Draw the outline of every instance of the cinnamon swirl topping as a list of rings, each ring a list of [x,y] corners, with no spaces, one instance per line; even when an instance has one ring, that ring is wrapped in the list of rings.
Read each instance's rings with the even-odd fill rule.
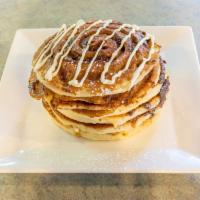
[[[92,22],[85,22],[80,19],[77,23],[67,27],[63,25],[50,41],[45,45],[36,59],[36,63],[34,69],[35,72],[39,70],[45,63],[49,63],[49,67],[45,74],[45,80],[51,81],[60,71],[64,61],[70,62],[71,65],[75,65],[73,68],[73,73],[70,80],[68,80],[68,85],[76,87],[82,87],[85,81],[89,76],[90,73],[96,68],[101,68],[98,76],[101,83],[107,85],[111,85],[115,84],[117,78],[120,78],[124,73],[129,71],[131,65],[136,62],[138,65],[131,70],[132,74],[129,86],[129,90],[133,87],[144,67],[147,62],[150,61],[154,52],[154,39],[153,35],[142,33],[136,25],[122,24],[112,20],[100,20]],[[135,60],[136,54],[140,54],[141,59],[138,64]],[[113,65],[116,68],[113,70]]]
[[[161,46],[155,42],[154,36],[139,29],[139,27],[133,24],[123,24],[114,20],[107,20],[86,21],[80,20],[76,23],[69,26],[64,25],[54,34],[45,40],[37,50],[33,57],[33,68],[29,80],[29,92],[31,97],[42,101],[44,107],[59,126],[69,133],[77,136],[95,140],[116,140],[134,134],[138,127],[148,121],[159,111],[166,99],[166,95],[169,89],[169,78],[165,70],[165,66],[166,62],[161,58],[160,53]]]

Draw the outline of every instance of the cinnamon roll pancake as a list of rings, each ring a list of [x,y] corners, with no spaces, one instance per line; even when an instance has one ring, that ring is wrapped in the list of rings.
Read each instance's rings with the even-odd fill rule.
[[[141,30],[138,26],[129,24],[124,24],[114,20],[105,20],[87,21],[79,20],[77,23],[69,26],[64,25],[54,34],[45,40],[34,54],[32,64],[32,71],[29,80],[29,87],[30,95],[37,100],[41,99],[44,107],[57,124],[67,132],[73,135],[93,140],[117,140],[132,135],[137,132],[158,113],[166,99],[166,96],[169,89],[169,79],[165,69],[166,62],[161,58],[160,53],[161,46],[155,42],[154,36]]]

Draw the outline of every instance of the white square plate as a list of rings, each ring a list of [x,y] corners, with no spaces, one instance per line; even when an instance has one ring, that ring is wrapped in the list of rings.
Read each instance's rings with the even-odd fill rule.
[[[167,102],[164,106],[159,118],[149,127],[142,132],[132,137],[121,141],[105,142],[95,142],[77,138],[69,135],[55,125],[41,105],[41,102],[33,100],[28,93],[28,78],[30,73],[32,56],[37,47],[48,35],[53,33],[56,29],[28,29],[18,30],[16,34],[9,54],[1,81],[0,88],[0,172],[88,172],[106,173],[115,172],[200,172],[200,96],[200,80],[199,65],[192,31],[190,27],[180,27],[141,27],[154,34],[158,42],[163,46],[162,50],[164,58],[167,60],[171,84]]]

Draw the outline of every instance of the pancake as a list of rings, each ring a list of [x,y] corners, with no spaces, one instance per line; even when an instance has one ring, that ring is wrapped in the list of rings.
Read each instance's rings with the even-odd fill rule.
[[[52,109],[52,108],[48,103],[48,102],[43,101],[43,104],[46,109],[49,113],[49,114],[55,118],[62,124],[67,127],[69,127],[69,126],[74,129],[74,132],[79,133],[84,132],[92,134],[100,134],[98,135],[110,134],[121,133],[119,132],[127,133],[133,128],[138,126],[145,122],[145,120],[150,119],[153,115],[159,111],[159,108],[153,110],[143,114],[137,117],[136,119],[132,120],[129,121],[120,126],[115,127],[111,125],[103,124],[89,124],[80,122],[73,120],[70,119],[64,116],[60,113]]]
[[[154,120],[155,116],[155,115],[152,116],[145,120],[139,122],[141,123],[136,126],[137,127],[132,128],[127,132],[119,132],[104,134],[97,134],[93,132],[87,132],[81,131],[80,133],[79,129],[75,129],[70,123],[70,125],[66,125],[61,122],[51,110],[47,103],[45,106],[45,107],[52,119],[61,129],[65,131],[65,132],[77,137],[81,137],[89,140],[100,141],[109,141],[120,140],[134,135],[138,133],[145,127],[146,127],[151,124],[153,118]]]
[[[153,97],[150,101],[146,102],[145,103],[126,113],[119,115],[114,115],[115,112],[113,111],[112,115],[108,116],[104,116],[105,111],[100,111],[104,114],[100,115],[99,115],[93,112],[88,113],[88,111],[84,110],[75,110],[77,109],[71,110],[67,110],[57,109],[56,111],[65,117],[80,122],[94,124],[111,124],[115,127],[117,127],[139,116],[157,108],[157,107],[161,107],[166,98],[166,95],[168,91],[169,84],[167,78],[164,83],[168,83],[167,84],[163,84],[161,90],[159,91],[163,91],[161,95],[160,92],[157,96]],[[46,102],[48,102],[49,106],[54,110],[53,106],[51,104],[51,99],[46,98]],[[93,114],[92,116],[90,115]]]
[[[129,91],[128,92],[112,95],[101,96],[85,97],[74,97],[59,95],[55,93],[52,93],[54,96],[54,98],[59,100],[59,99],[63,101],[82,101],[95,104],[102,104],[104,105],[111,101],[114,102],[116,99],[118,102],[119,98],[124,101],[124,98],[128,97],[132,94],[137,92],[139,89],[141,87],[148,82],[152,83],[150,84],[152,85],[157,83],[156,77],[157,79],[159,76],[159,69],[157,69],[161,66],[156,67],[156,71],[155,70],[155,66],[152,70],[153,65],[152,67],[147,70],[149,70],[147,74],[147,71],[146,74],[143,75],[143,79],[138,82],[138,84]],[[51,91],[47,89],[46,93],[51,93]],[[150,72],[152,73],[149,73]]]
[[[125,92],[129,90],[133,73],[140,64],[142,66],[135,77],[134,82],[131,86],[136,85],[139,80],[142,79],[142,72],[146,69],[144,64],[147,66],[153,64],[158,58],[160,49],[159,45],[155,44],[153,36],[146,34],[133,25],[123,24],[110,20],[100,21],[81,23],[78,22],[74,28],[73,24],[70,28],[63,27],[54,35],[42,45],[43,48],[39,48],[33,59],[33,68],[36,73],[38,80],[44,85],[55,93],[67,96],[81,97],[102,96],[110,94],[110,95]],[[105,64],[102,60],[111,57],[111,53],[115,53],[117,45],[119,45],[118,52],[106,71],[108,76],[116,72],[123,72],[116,80],[115,84],[105,84],[99,81],[100,75],[102,78]],[[85,74],[87,76],[82,86],[83,87],[75,87],[69,84],[64,84],[70,81],[77,72],[77,66],[82,57],[84,58],[78,76],[83,78]],[[84,43],[88,36],[92,36],[88,39],[94,39],[87,47],[89,47],[87,52],[83,53],[86,48],[85,47]],[[44,48],[49,49],[50,53],[42,62],[37,62],[41,60],[39,55],[45,55],[46,51],[42,52]],[[99,44],[104,39],[104,49],[102,45],[101,50],[94,61],[92,60],[98,50]],[[129,65],[127,70],[123,71],[125,59],[133,57],[125,64]],[[57,59],[60,54],[68,55],[69,59],[64,59],[65,57],[60,58],[61,62]],[[135,53],[131,55],[132,51],[132,46],[135,46],[135,50],[138,49]],[[58,73],[49,73],[50,71],[54,71],[59,68]],[[91,65],[91,69],[87,74],[86,71]],[[69,40],[76,37],[72,42],[70,45]],[[67,45],[69,46],[66,53],[64,50]],[[63,34],[62,40],[57,39]],[[109,33],[114,33],[112,39],[108,37],[113,35]],[[106,76],[101,79],[108,80]],[[146,58],[145,63],[143,61],[144,56]],[[54,64],[49,67],[49,63],[53,63]],[[105,48],[109,45],[109,49]],[[121,45],[118,44],[121,40]],[[77,59],[78,55],[80,59]],[[137,55],[137,59],[133,59],[136,57]],[[94,71],[96,73],[90,73]],[[54,77],[53,74],[57,74]]]
[[[60,109],[70,109],[68,108],[76,109],[95,110],[106,110],[108,114],[106,115],[109,116],[111,112],[112,113],[116,115],[117,114],[122,114],[131,110],[144,103],[148,101],[159,93],[162,86],[161,84],[157,84],[156,86],[146,91],[144,96],[142,90],[138,96],[140,97],[133,98],[134,100],[133,102],[131,98],[131,102],[127,104],[120,104],[115,108],[114,106],[115,111],[113,113],[112,110],[112,104],[109,104],[109,106],[105,105],[88,104],[81,102],[69,102],[62,104],[62,103],[57,105],[57,108]],[[145,88],[144,89],[145,91]]]
[[[152,102],[147,105],[146,106],[146,112],[141,113],[134,118],[130,118],[130,119],[126,121],[126,119],[123,123],[119,123],[116,127],[110,124],[101,124],[97,123],[93,124],[89,120],[87,123],[83,123],[83,122],[68,118],[58,111],[53,109],[53,108],[50,103],[50,101],[47,101],[43,100],[43,104],[44,106],[50,114],[54,116],[59,122],[65,126],[71,126],[77,132],[85,132],[97,134],[106,134],[117,133],[121,132],[128,133],[131,128],[134,127],[138,126],[144,122],[146,120],[150,118],[160,109],[160,105],[161,101],[155,106],[151,108],[151,103],[153,103],[153,100],[156,101],[156,99],[153,99]],[[122,116],[121,119],[125,119]],[[167,91],[166,89],[165,92]]]
[[[34,99],[41,100],[45,109],[57,124],[66,131],[71,134],[93,140],[114,140],[123,138],[132,135],[142,128],[142,124],[152,120],[150,119],[159,112],[165,102],[167,93],[169,89],[169,78],[166,73],[165,66],[166,62],[161,58],[160,54],[161,46],[155,42],[154,36],[141,30],[138,26],[134,25],[120,23],[114,20],[101,20],[84,22],[82,19],[76,23],[69,26],[64,25],[55,33],[44,41],[36,51],[33,57],[32,66],[32,71],[29,80],[29,93]]]
[[[64,87],[63,82],[62,84],[61,80],[56,80],[56,78],[50,82],[45,80],[44,77],[45,71],[41,71],[43,72],[37,72],[37,77],[40,82],[45,86],[55,93],[61,95],[71,97],[92,97],[112,95],[122,93],[129,91],[130,84],[130,80],[128,81],[121,79],[119,83],[114,88],[107,86],[103,85],[99,82],[98,81],[92,84],[87,83],[87,85],[83,86],[86,88],[78,89],[80,88],[68,87]],[[152,64],[150,63],[141,73],[141,74],[136,80],[134,85],[135,85],[143,79],[153,67],[154,63]],[[46,68],[45,65],[44,68]],[[126,78],[125,76],[124,79]]]
[[[59,112],[65,116],[71,119],[82,122],[86,123],[99,124],[111,124],[115,126],[115,127],[120,125],[126,122],[127,121],[132,119],[138,116],[139,115],[146,113],[148,110],[147,106],[146,108],[146,103],[143,105],[142,105],[131,111],[130,112],[119,115],[115,115],[107,116],[104,115],[95,117],[90,115],[91,113],[87,114],[83,111],[80,112],[80,110],[66,110],[58,109]],[[159,97],[156,97],[154,98],[148,102],[147,103],[151,108],[155,108],[159,104],[160,100]]]

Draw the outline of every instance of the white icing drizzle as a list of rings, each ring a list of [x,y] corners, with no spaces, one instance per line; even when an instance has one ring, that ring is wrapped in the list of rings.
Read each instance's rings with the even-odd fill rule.
[[[80,81],[79,84],[82,86],[90,71],[93,65],[93,64],[97,57],[100,51],[107,40],[113,37],[116,33],[120,31],[125,27],[130,27],[132,26],[128,24],[124,24],[122,25],[118,28],[115,30],[114,30],[112,34],[106,37],[97,50],[93,58],[88,66],[87,70],[86,71],[86,72],[83,77]]]
[[[77,78],[81,70],[81,66],[84,59],[85,55],[89,48],[90,44],[95,36],[99,35],[100,31],[109,25],[112,21],[113,20],[106,20],[103,25],[103,26],[97,29],[96,33],[91,36],[88,41],[86,46],[83,51],[80,59],[77,65],[77,66],[74,77],[72,77],[74,78],[67,83],[70,85],[72,85],[76,87],[80,87],[82,86],[82,82],[78,82]]]
[[[127,27],[131,28],[128,34],[122,40],[120,45],[113,53],[109,61],[104,65],[104,69],[101,75],[100,80],[103,84],[114,84],[117,78],[121,76],[124,72],[128,70],[130,66],[132,60],[142,44],[147,40],[151,40],[151,47],[148,54],[147,58],[143,58],[141,63],[134,72],[129,85],[129,91],[133,87],[139,76],[144,68],[145,64],[150,60],[152,55],[154,52],[154,46],[155,42],[153,36],[147,33],[146,36],[140,40],[131,53],[128,59],[124,68],[112,76],[111,80],[105,78],[106,74],[108,71],[111,64],[118,54],[124,45],[124,44],[139,27],[135,25],[124,24],[115,29],[112,34],[107,36],[102,42],[98,48],[95,54],[87,68],[83,77],[79,82],[77,79],[81,70],[81,67],[85,57],[85,55],[89,48],[91,43],[95,36],[99,35],[100,32],[110,24],[113,20],[108,20],[104,21],[100,20],[94,22],[89,26],[78,34],[78,35],[69,46],[70,41],[74,38],[77,33],[79,27],[86,23],[82,20],[80,20],[76,23],[67,28],[65,23],[57,33],[54,38],[47,43],[36,59],[36,63],[34,69],[34,71],[38,70],[53,54],[55,48],[68,32],[73,29],[72,33],[70,35],[67,40],[64,44],[62,48],[55,56],[52,64],[48,70],[45,75],[45,79],[50,81],[59,71],[63,60],[69,53],[73,46],[80,37],[87,31],[98,24],[103,23],[104,24],[95,31],[97,32],[90,37],[85,48],[83,49],[81,57],[79,60],[73,79],[68,82],[68,84],[77,87],[81,87],[86,79],[98,55],[106,41],[114,36],[118,32],[122,30],[123,28]],[[50,51],[49,55],[45,56],[49,51]],[[65,48],[66,52],[64,54]]]
[[[68,28],[67,29],[65,24],[64,24],[54,38],[49,44],[48,43],[46,48],[43,49],[45,49],[40,55],[38,59],[34,68],[35,71],[40,69],[41,66],[47,61],[50,56],[52,56],[53,52],[53,51],[56,46],[66,33],[70,30],[75,26],[74,24],[72,25]],[[49,50],[51,50],[50,54],[44,58],[44,57]]]
[[[55,71],[55,67],[57,66],[52,66],[47,73],[49,74],[47,75],[46,73],[46,77],[48,80],[52,80],[52,79],[59,71],[63,60],[68,54],[72,48],[73,46],[80,37],[87,31],[98,24],[102,22],[102,20],[97,20],[99,21],[96,21],[89,26],[87,27],[89,28],[87,28],[81,32],[80,33],[68,48],[66,52],[62,55],[59,61],[58,67],[57,67]],[[55,58],[58,59],[58,58],[59,57]],[[57,64],[57,61],[56,62]]]
[[[67,28],[66,27],[66,26],[64,23],[60,29],[61,30],[57,32],[55,36],[56,37],[48,41],[46,45],[44,47],[40,52],[36,59],[35,58],[35,62],[36,64],[38,60],[46,49],[51,46],[48,46],[53,44],[53,42],[52,41],[56,38],[60,37],[63,32],[63,29]]]
[[[150,35],[146,35],[143,39],[141,39],[135,47],[130,55],[126,64],[124,68],[116,73],[116,74],[113,75],[111,80],[105,79],[105,75],[107,72],[111,63],[110,60],[106,69],[106,71],[104,71],[104,76],[102,72],[103,79],[102,77],[102,82],[108,84],[114,84],[114,83],[116,79],[117,78],[121,76],[122,74],[123,73],[128,70],[129,67],[132,59],[140,47],[145,41],[150,39]]]
[[[134,73],[130,83],[129,90],[132,88],[137,80],[137,79],[144,68],[145,64],[151,59],[151,57],[155,50],[154,49],[155,41],[154,36],[147,34],[147,36],[142,39],[138,44],[140,45],[146,40],[152,39],[151,40],[151,47],[149,51],[148,57],[147,58],[143,58],[143,59],[142,63],[138,66]],[[130,60],[128,60],[126,65],[128,65],[129,67],[132,57],[133,59],[135,49],[130,56],[129,59]]]
[[[75,27],[65,43],[64,44],[62,48],[59,52],[60,53],[57,53],[50,68],[48,70],[46,74],[45,75],[45,79],[50,80],[52,80],[52,74],[55,70],[57,65],[58,60],[63,53],[65,49],[68,45],[71,40],[75,35],[77,32],[79,27],[83,25],[85,22],[83,20],[79,20],[76,24]]]
[[[110,65],[124,45],[124,43],[131,37],[131,33],[132,34],[139,28],[136,26],[132,26],[132,30],[129,33],[129,34],[124,37],[118,49],[114,51],[114,52],[111,57],[111,59],[104,65],[104,69],[101,75],[101,78],[100,79],[103,84],[112,84],[114,83],[116,78],[113,76],[111,80],[106,79],[105,76],[109,69]]]

